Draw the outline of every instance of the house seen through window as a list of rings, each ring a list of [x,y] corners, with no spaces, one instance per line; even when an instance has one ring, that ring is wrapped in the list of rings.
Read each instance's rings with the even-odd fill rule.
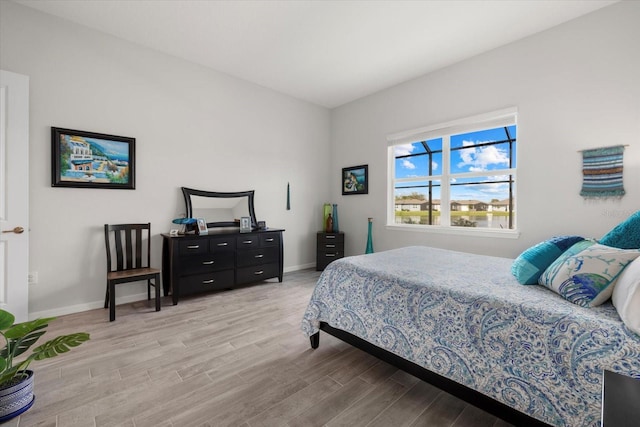
[[[460,227],[511,230],[516,229],[516,168],[517,130],[515,111],[493,115],[487,115],[415,131],[415,136],[410,132],[389,139],[391,206],[389,206],[389,225],[425,227]]]

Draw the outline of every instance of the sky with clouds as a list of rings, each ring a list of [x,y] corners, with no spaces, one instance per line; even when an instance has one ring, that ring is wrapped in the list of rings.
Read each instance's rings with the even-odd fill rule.
[[[509,168],[510,159],[508,142],[494,145],[482,146],[485,142],[502,141],[507,138],[503,127],[487,130],[451,136],[450,141],[451,146],[450,169],[451,174],[474,172],[487,172],[486,176],[470,178],[454,178],[452,182],[460,184],[501,180],[509,178],[497,172]],[[452,193],[452,200],[471,200],[490,201],[494,199],[502,200],[508,197],[508,184],[502,183],[488,183],[482,184],[453,185],[451,189]],[[409,178],[429,175],[428,168],[429,155],[422,155],[413,157],[396,159],[396,178]],[[421,143],[399,145],[395,147],[395,156],[423,153],[427,153]],[[432,175],[442,175],[442,152],[433,154],[431,163]],[[428,147],[433,151],[442,150],[442,139],[428,140]],[[420,188],[405,188],[396,190],[396,195],[404,195],[413,192],[425,192]],[[416,182],[398,185],[398,187],[407,187],[417,185],[426,185],[426,181]],[[516,126],[507,127],[511,138],[516,139]],[[515,144],[513,144],[512,167],[516,167]],[[434,188],[433,198],[440,198],[439,188]]]

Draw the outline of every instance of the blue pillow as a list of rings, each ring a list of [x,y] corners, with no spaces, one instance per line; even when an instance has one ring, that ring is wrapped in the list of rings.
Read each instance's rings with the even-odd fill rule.
[[[538,279],[542,274],[560,255],[577,242],[584,240],[584,238],[579,236],[558,236],[537,244],[526,250],[515,259],[511,269],[512,273],[520,284],[530,285],[538,283]]]
[[[616,226],[600,239],[599,244],[622,249],[640,249],[640,211],[637,211],[624,221]]]

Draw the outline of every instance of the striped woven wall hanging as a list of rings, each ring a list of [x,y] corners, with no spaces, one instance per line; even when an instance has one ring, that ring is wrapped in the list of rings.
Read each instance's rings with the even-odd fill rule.
[[[586,198],[597,198],[620,197],[624,196],[625,192],[623,185],[623,159],[624,145],[617,145],[619,146],[606,147],[594,149],[583,150],[583,183],[580,195]]]

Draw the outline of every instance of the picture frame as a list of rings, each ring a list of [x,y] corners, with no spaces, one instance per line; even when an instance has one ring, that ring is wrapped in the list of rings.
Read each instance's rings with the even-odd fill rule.
[[[240,232],[243,233],[247,233],[252,231],[251,222],[251,218],[249,217],[241,217],[240,220]]]
[[[208,230],[206,220],[203,218],[197,218],[196,223],[196,233],[199,235],[206,235],[208,234]]]
[[[115,189],[135,189],[135,138],[53,127],[51,128],[52,160],[51,173],[52,187],[94,188]]]
[[[342,175],[341,180],[342,184],[342,195],[368,194],[368,165],[357,165],[359,166],[346,167],[342,169]]]

